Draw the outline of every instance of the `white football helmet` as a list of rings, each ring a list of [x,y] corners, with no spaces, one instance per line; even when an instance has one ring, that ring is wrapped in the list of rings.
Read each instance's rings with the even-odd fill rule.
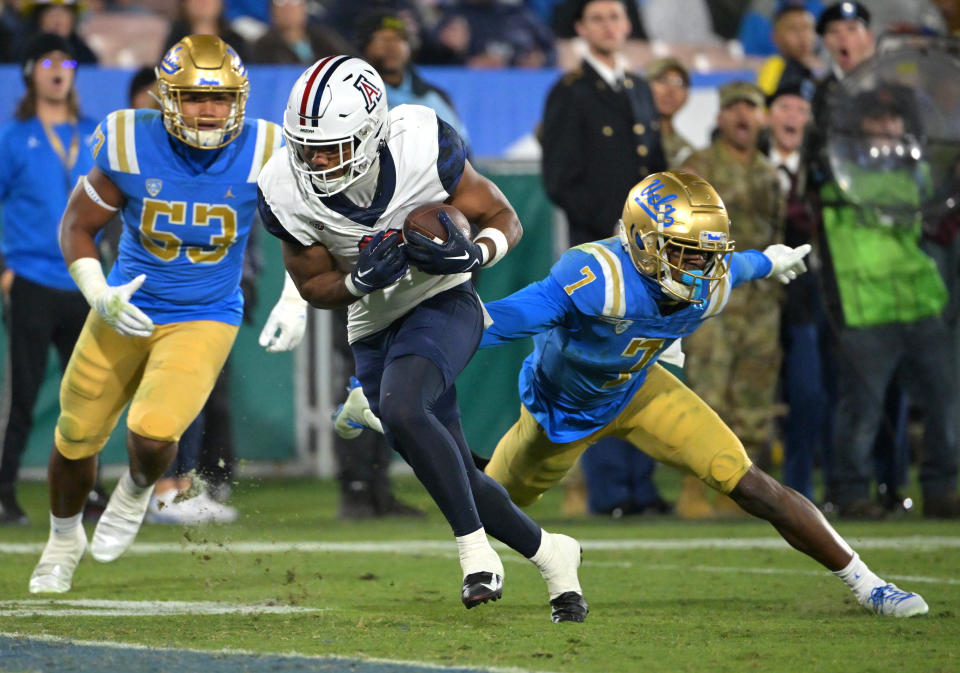
[[[368,172],[373,165],[386,136],[388,111],[385,87],[381,78],[373,67],[359,58],[341,55],[323,58],[303,72],[291,90],[284,116],[283,130],[287,143],[291,166],[301,188],[306,194],[315,194],[326,197],[341,192]],[[318,164],[319,154],[327,160]]]

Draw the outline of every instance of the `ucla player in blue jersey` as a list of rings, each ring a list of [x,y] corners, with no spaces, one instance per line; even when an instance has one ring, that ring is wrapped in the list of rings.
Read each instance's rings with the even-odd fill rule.
[[[810,501],[753,466],[739,440],[710,407],[656,361],[664,349],[722,310],[732,289],[751,280],[773,276],[785,284],[804,271],[803,257],[811,248],[774,245],[763,251],[733,252],[727,212],[716,190],[692,173],[668,172],[650,175],[630,191],[622,214],[621,237],[584,244],[567,251],[547,278],[486,306],[494,322],[484,333],[482,348],[533,335],[535,351],[525,360],[520,376],[521,417],[497,445],[486,472],[506,487],[514,501],[523,506],[533,503],[545,490],[558,483],[585,448],[607,436],[621,437],[659,461],[693,473],[713,488],[728,494],[747,512],[769,521],[792,546],[814,558],[847,582],[863,606],[881,615],[914,616],[929,611],[922,597],[880,580],[839,536]]]
[[[168,52],[156,72],[163,110],[121,110],[110,114],[97,128],[92,149],[95,165],[73,192],[61,222],[60,245],[71,275],[92,308],[63,378],[60,395],[61,410],[49,465],[51,528],[49,539],[28,584],[31,592],[66,592],[88,542],[80,521],[82,506],[94,480],[97,458],[127,404],[129,470],[123,474],[94,533],[91,550],[96,561],[113,561],[130,545],[140,527],[154,484],[175,457],[178,439],[203,406],[229,352],[241,321],[243,300],[240,287],[243,254],[256,209],[258,172],[282,142],[280,128],[263,120],[243,120],[249,85],[243,65],[234,50],[217,37],[200,35],[186,37]],[[261,340],[271,351],[294,346],[302,334],[306,307],[290,283],[268,322]],[[117,210],[124,221],[117,261],[105,279],[93,239]]]

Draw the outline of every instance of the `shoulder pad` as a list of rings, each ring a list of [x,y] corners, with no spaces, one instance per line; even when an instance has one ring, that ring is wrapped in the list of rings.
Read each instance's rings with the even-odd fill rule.
[[[136,110],[128,109],[113,111],[101,122],[94,133],[94,140],[92,150],[94,159],[97,163],[113,172],[136,174],[140,173],[136,147],[136,122],[147,117],[138,115]]]
[[[261,119],[251,119],[249,124],[256,127],[251,129],[256,135],[255,147],[247,180],[248,183],[256,183],[259,175],[276,150],[281,146],[283,139],[282,131],[277,124]]]
[[[621,260],[615,253],[601,243],[596,242],[579,245],[565,253],[553,268],[550,273],[571,298],[578,310],[585,314],[615,317],[624,317],[626,310],[626,291]]]

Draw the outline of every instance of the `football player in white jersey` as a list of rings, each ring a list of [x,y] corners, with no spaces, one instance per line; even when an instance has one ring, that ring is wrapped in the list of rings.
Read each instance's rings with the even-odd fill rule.
[[[470,281],[470,271],[495,265],[522,236],[520,221],[503,194],[467,162],[463,142],[454,130],[429,108],[406,104],[388,112],[384,83],[373,67],[357,57],[335,56],[320,60],[302,74],[291,91],[282,125],[287,145],[276,152],[259,176],[261,218],[268,230],[282,240],[284,264],[304,299],[317,308],[349,307],[348,335],[362,389],[382,423],[389,443],[409,463],[451,525],[457,541],[463,577],[461,599],[467,609],[502,596],[503,565],[487,539],[488,533],[533,561],[547,582],[554,621],[583,621],[588,611],[576,574],[582,552],[574,539],[544,531],[512,503],[503,488],[476,468],[462,432],[453,381],[477,349],[486,315]],[[441,245],[421,236],[404,244],[400,229],[407,213],[420,204],[450,202],[480,229],[472,240],[442,216],[449,237]]]

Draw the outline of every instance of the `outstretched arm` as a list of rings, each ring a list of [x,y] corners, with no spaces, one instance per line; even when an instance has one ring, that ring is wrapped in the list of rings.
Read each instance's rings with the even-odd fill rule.
[[[544,332],[557,325],[565,325],[569,327],[576,315],[576,310],[568,295],[552,276],[534,283],[502,299],[484,305],[493,320],[493,324],[484,332],[480,348],[489,348]]]

